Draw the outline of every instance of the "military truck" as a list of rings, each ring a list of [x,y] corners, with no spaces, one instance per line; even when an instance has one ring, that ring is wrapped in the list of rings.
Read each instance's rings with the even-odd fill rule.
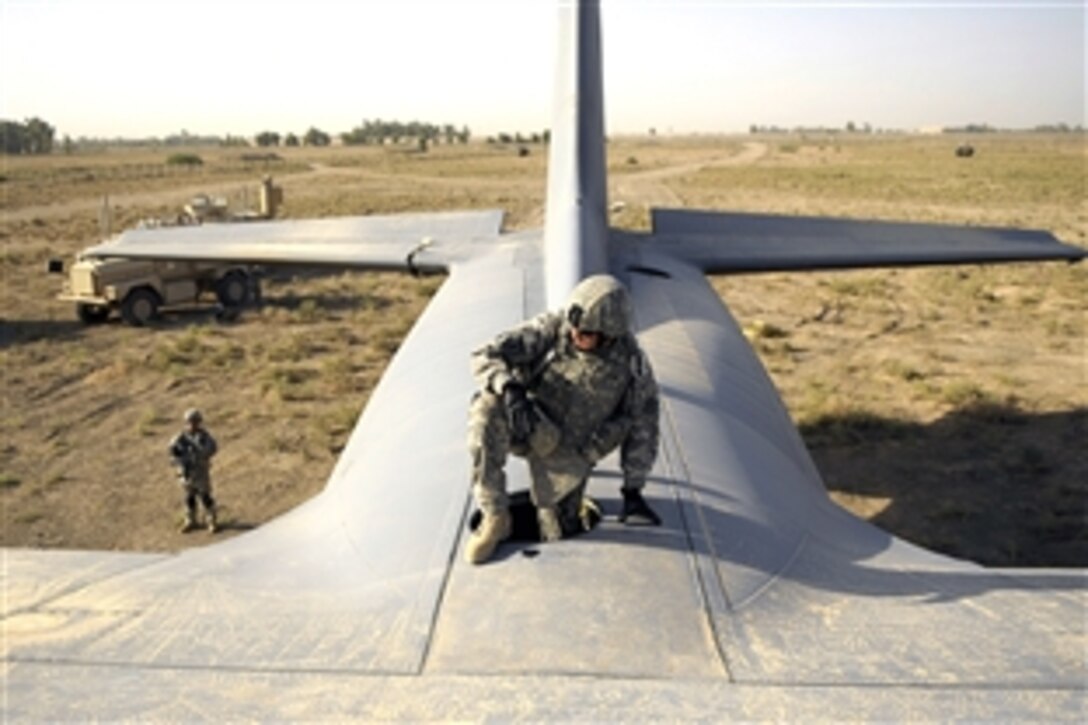
[[[124,321],[135,326],[147,325],[165,308],[185,306],[197,303],[212,294],[224,308],[233,309],[260,300],[259,271],[248,266],[180,261],[139,260],[119,258],[85,258],[79,257],[71,268],[63,290],[58,299],[75,303],[77,316],[87,325],[106,321],[115,310]],[[62,268],[52,264],[49,271],[62,272]]]
[[[259,269],[251,266],[221,263],[86,257],[79,255],[72,266],[58,299],[75,303],[77,316],[86,324],[105,322],[115,310],[125,322],[137,326],[146,325],[164,309],[198,303],[205,295],[213,294],[221,306],[231,311],[260,300]],[[225,200],[212,198],[202,194],[194,197],[177,218],[144,220],[140,225],[155,227],[210,223],[234,223],[273,218],[283,198],[282,189],[274,184],[270,176],[262,178],[259,190],[260,209],[255,212],[231,213]],[[62,274],[65,266],[61,260],[49,260],[48,272]]]

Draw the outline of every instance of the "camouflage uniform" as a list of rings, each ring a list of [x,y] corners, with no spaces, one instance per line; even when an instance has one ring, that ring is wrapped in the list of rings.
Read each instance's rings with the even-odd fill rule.
[[[621,333],[607,338],[602,346],[590,352],[579,351],[572,341],[574,303],[560,312],[546,313],[504,334],[473,353],[472,370],[480,388],[471,405],[469,439],[475,500],[486,515],[502,514],[508,506],[504,468],[509,453],[526,457],[532,474],[532,499],[539,509],[556,509],[564,520],[578,509],[586,480],[595,463],[616,448],[620,448],[625,491],[641,491],[658,449],[659,402],[657,386],[650,366],[628,326],[630,313],[625,290],[613,277],[591,277],[576,288],[572,301],[588,289],[620,290],[623,305]],[[521,384],[543,420],[555,424],[559,440],[552,450],[543,452],[532,441],[522,445],[513,443],[503,393],[509,383]]]
[[[180,482],[185,493],[186,514],[185,531],[196,526],[197,500],[201,502],[207,515],[209,528],[214,531],[217,527],[216,516],[216,506],[211,489],[210,466],[211,458],[217,453],[217,443],[208,431],[200,426],[201,418],[197,411],[188,411],[185,420],[196,423],[175,436],[169,446],[169,452],[178,471]]]

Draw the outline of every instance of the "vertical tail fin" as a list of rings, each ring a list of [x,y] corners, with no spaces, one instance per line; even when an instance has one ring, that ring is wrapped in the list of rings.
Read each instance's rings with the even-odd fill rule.
[[[607,193],[604,136],[603,100],[599,0],[560,0],[559,50],[549,156],[548,179],[544,240],[546,299],[549,308],[554,309],[563,305],[574,286],[586,276],[607,271]]]

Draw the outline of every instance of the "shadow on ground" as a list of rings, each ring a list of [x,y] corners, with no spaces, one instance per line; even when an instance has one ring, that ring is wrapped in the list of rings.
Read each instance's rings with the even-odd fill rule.
[[[925,426],[866,414],[828,415],[800,428],[829,490],[842,503],[885,507],[869,520],[900,538],[949,555],[997,567],[1088,567],[1088,409],[1042,414],[1024,413],[1013,406],[988,404],[963,408]]]
[[[74,313],[72,320],[0,320],[0,350],[19,344],[46,339],[66,339],[75,337],[85,329],[85,325],[74,319]]]

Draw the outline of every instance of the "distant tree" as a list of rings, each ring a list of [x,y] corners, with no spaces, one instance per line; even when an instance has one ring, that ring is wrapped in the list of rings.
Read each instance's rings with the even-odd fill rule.
[[[2,135],[2,149],[5,154],[47,154],[52,152],[54,144],[55,128],[37,116],[22,123],[4,120],[0,122],[0,135]]]
[[[551,140],[551,134],[550,129],[545,129],[542,135],[543,141],[545,144],[549,144]]]
[[[854,133],[856,130],[856,126],[853,121],[849,121],[846,123],[845,130],[849,133]]]
[[[281,137],[278,133],[271,131],[264,131],[256,135],[255,140],[259,147],[279,146]]]
[[[47,154],[52,152],[55,131],[54,127],[49,124],[40,118],[35,117],[30,119],[26,122],[27,136],[27,142],[26,153],[35,154]]]
[[[540,144],[542,141],[542,135],[539,133],[532,133],[530,137],[531,143],[536,144]]]
[[[66,134],[63,138],[62,145],[64,154],[68,155],[72,154],[74,149],[74,145],[72,140],[70,136]]]
[[[291,147],[296,147],[300,145],[300,141],[297,135],[293,133],[288,133],[284,138],[284,146]]]
[[[250,144],[248,140],[243,137],[228,135],[219,144],[225,147],[248,147]]]
[[[648,133],[650,137],[654,137],[657,135],[657,131],[655,127],[650,127]]]
[[[312,126],[306,133],[303,138],[303,143],[308,146],[328,146],[331,142],[331,137],[326,133]]]
[[[499,143],[508,144],[513,142],[514,138],[509,134],[504,132],[498,134],[498,139]]]
[[[468,144],[470,137],[470,131],[467,125],[462,127],[462,128],[458,134],[458,141],[463,144]]]
[[[25,142],[26,130],[22,123],[4,120],[0,122],[0,142],[2,142],[3,153],[8,154],[19,154],[23,153]]]

